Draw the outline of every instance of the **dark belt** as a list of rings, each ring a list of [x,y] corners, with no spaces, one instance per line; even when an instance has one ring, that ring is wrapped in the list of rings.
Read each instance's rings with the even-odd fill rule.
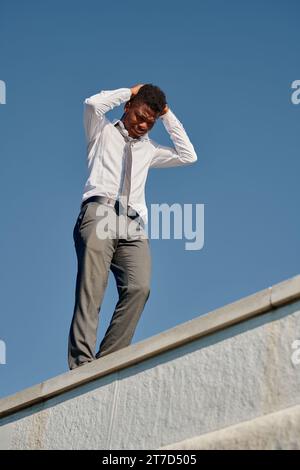
[[[102,204],[106,204],[112,206],[115,210],[118,216],[120,213],[120,204],[119,200],[114,199],[103,196],[99,196],[95,195],[90,197],[86,199],[81,203],[81,206],[80,211],[87,203],[92,202],[97,202]],[[127,215],[132,219],[139,217],[139,214],[133,209],[129,206],[127,206]],[[130,214],[128,213],[130,210]]]

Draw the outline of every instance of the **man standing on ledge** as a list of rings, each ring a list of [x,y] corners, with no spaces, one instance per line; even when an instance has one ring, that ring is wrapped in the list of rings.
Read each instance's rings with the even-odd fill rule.
[[[147,209],[145,201],[145,185],[149,168],[163,168],[190,164],[197,161],[197,155],[181,123],[166,103],[166,96],[160,88],[151,84],[139,84],[129,88],[103,91],[85,99],[84,124],[87,142],[87,160],[89,175],[85,185],[79,214],[74,227],[73,233],[78,265],[76,283],[75,302],[68,343],[68,358],[69,368],[73,369],[86,363],[123,348],[130,344],[140,317],[150,293],[151,262],[149,238],[119,237],[117,233],[115,237],[99,238],[96,232],[100,204],[117,219],[124,214],[129,223],[139,220],[147,224]],[[100,345],[99,352],[95,353],[99,314],[110,270],[114,273],[119,297],[110,324]],[[160,117],[174,145],[173,147],[163,146],[151,139],[148,134]],[[124,102],[124,112],[121,118],[110,121],[104,114]]]

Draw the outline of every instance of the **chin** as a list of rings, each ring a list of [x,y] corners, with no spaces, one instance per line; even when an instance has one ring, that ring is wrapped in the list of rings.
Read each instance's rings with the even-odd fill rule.
[[[131,137],[137,138],[142,136],[144,134],[138,134],[133,131],[130,133],[132,134]]]

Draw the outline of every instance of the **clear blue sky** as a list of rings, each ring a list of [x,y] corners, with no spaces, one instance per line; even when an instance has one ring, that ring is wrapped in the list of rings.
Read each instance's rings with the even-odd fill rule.
[[[165,91],[170,106],[183,124],[197,152],[198,163],[185,167],[154,169],[149,172],[146,190],[147,203],[205,203],[205,240],[203,250],[185,251],[183,240],[151,240],[153,270],[150,296],[132,342],[137,342],[295,275],[299,273],[299,176],[300,170],[299,147],[300,107],[291,103],[291,82],[300,78],[299,63],[300,51],[299,2],[295,0],[230,0],[154,1],[139,4],[133,1],[26,1],[2,0],[0,10],[0,77],[7,85],[7,104],[0,105],[1,203],[1,313],[0,337],[7,345],[7,365],[0,365],[0,396],[7,395],[67,371],[67,340],[74,302],[76,271],[76,257],[72,235],[87,175],[85,142],[82,123],[83,99],[99,91],[131,86],[137,83],[155,83]],[[99,342],[105,332],[118,297],[112,274],[100,312]],[[160,121],[151,132],[151,137],[166,146],[172,143]],[[108,118],[121,117],[123,106],[109,113]]]

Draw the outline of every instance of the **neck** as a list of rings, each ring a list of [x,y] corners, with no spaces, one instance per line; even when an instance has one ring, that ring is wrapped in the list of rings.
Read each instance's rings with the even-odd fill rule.
[[[123,114],[120,120],[121,120],[124,126],[128,133],[127,125],[126,127],[125,120],[125,113],[123,113]]]

